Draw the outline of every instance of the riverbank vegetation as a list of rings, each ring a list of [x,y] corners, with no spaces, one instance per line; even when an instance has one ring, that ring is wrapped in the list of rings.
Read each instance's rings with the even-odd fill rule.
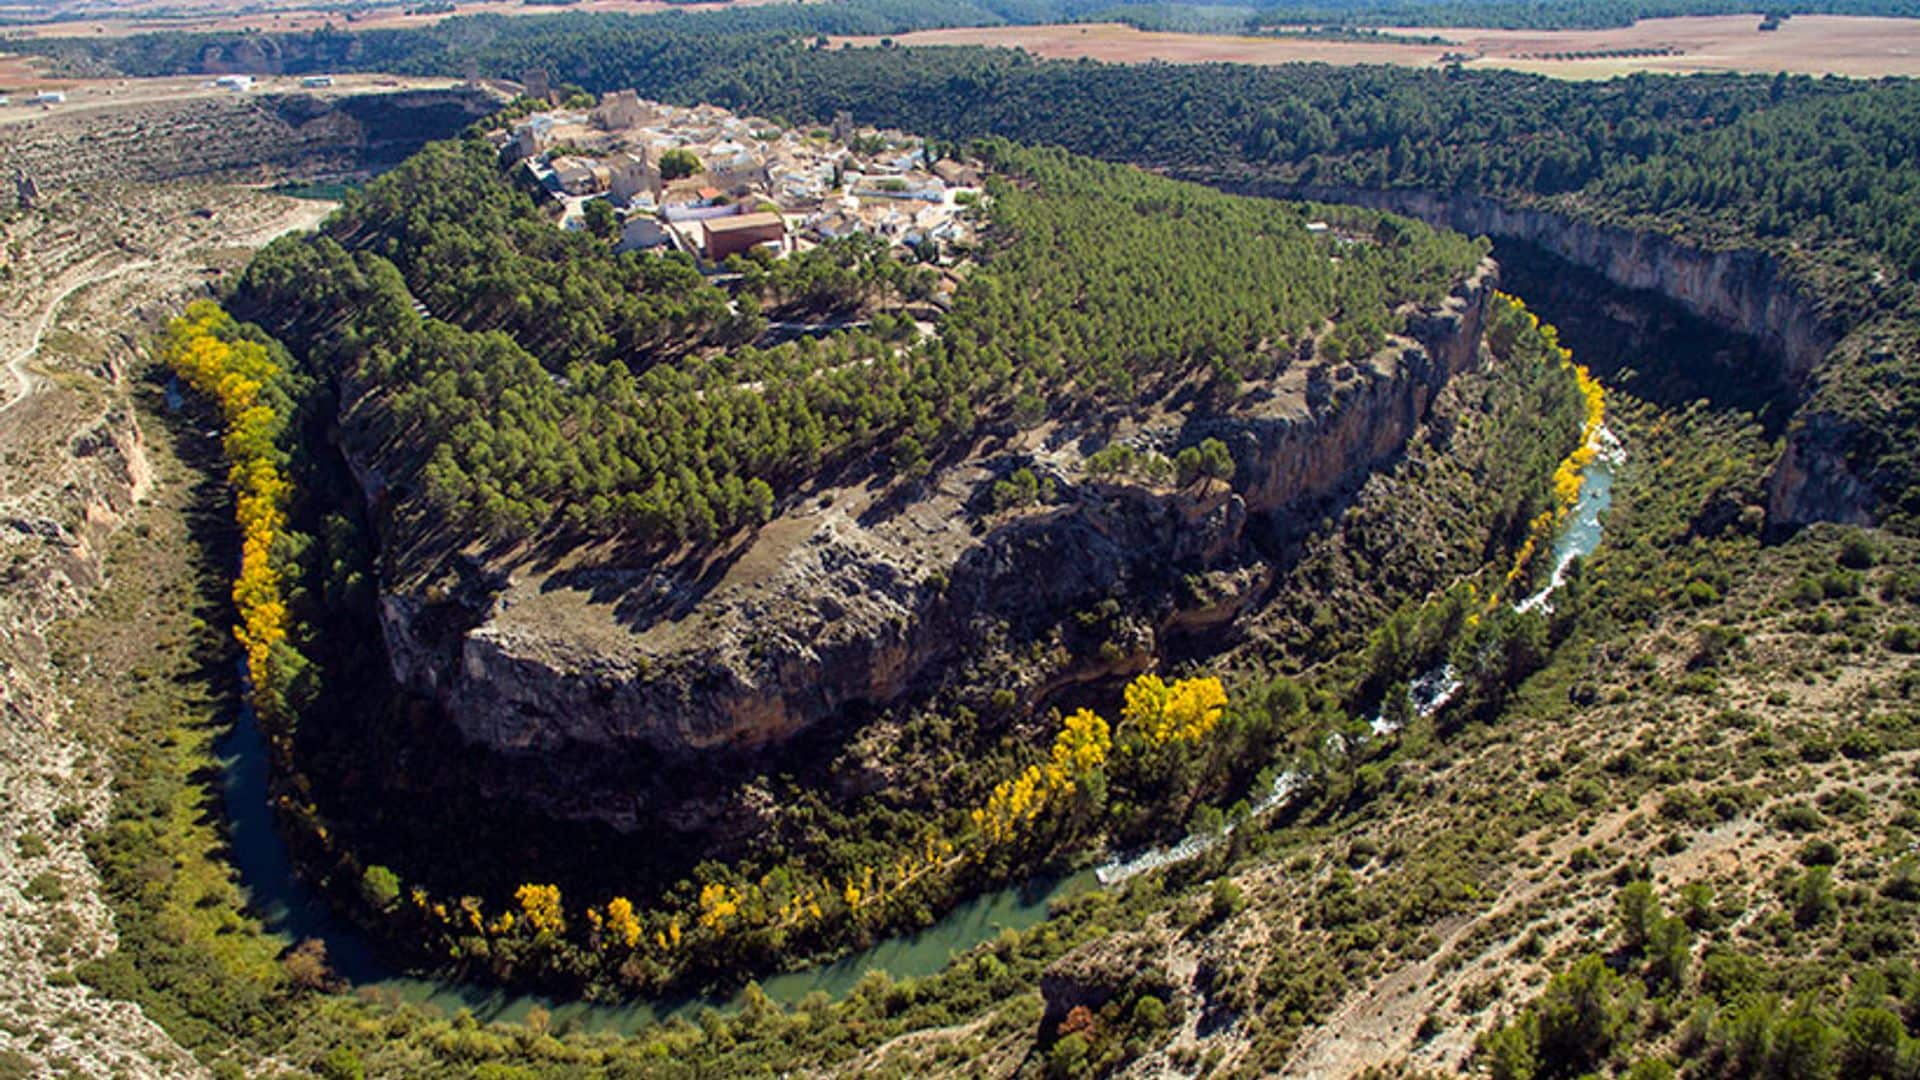
[[[1232,710],[1220,679],[1201,677],[1167,682],[1148,674],[1129,685],[1125,706],[1114,724],[1084,708],[1062,718],[1046,755],[994,784],[978,804],[942,814],[910,815],[902,831],[917,837],[903,846],[865,845],[868,861],[832,870],[807,851],[753,863],[703,865],[695,876],[654,898],[643,882],[642,909],[624,895],[582,906],[551,884],[523,883],[504,907],[491,911],[479,897],[439,898],[380,867],[367,867],[362,880],[380,933],[410,940],[421,954],[508,977],[593,993],[614,986],[628,993],[660,994],[693,973],[709,979],[790,962],[790,949],[839,950],[924,912],[941,911],[1007,872],[1018,874],[1033,859],[1085,845],[1111,827],[1108,807],[1157,806],[1154,788],[1176,774],[1205,791],[1219,787],[1223,754],[1205,741],[1225,722],[1237,753],[1267,745],[1293,714],[1250,704]]]
[[[298,1014],[296,990],[280,961],[287,943],[262,932],[230,861],[219,788],[220,742],[245,694],[239,671],[233,583],[242,548],[220,438],[209,434],[201,412],[169,414],[158,406],[168,372],[158,364],[134,373],[144,405],[140,418],[156,481],[153,499],[112,541],[104,562],[110,571],[89,611],[57,623],[51,640],[69,675],[76,714],[100,718],[99,750],[111,765],[115,794],[111,819],[87,840],[119,942],[114,950],[77,971],[78,977],[113,998],[134,1002],[183,1046],[224,1075],[240,1075],[262,1047],[252,1037]]]
[[[1579,441],[1553,470],[1549,505],[1530,521],[1526,537],[1514,554],[1511,566],[1492,600],[1497,604],[1503,592],[1511,596],[1516,586],[1523,586],[1579,501],[1585,472],[1599,451],[1605,419],[1604,389],[1584,365],[1574,363],[1572,351],[1562,346],[1556,326],[1541,323],[1520,299],[1502,293],[1495,298],[1496,309],[1489,318],[1488,341],[1498,355],[1513,357],[1525,338],[1525,347],[1550,360],[1556,358],[1561,369],[1569,373],[1582,410]]]
[[[161,352],[163,362],[188,386],[216,406],[223,424],[222,449],[228,463],[228,482],[233,491],[235,521],[242,539],[239,566],[234,578],[232,597],[237,619],[233,632],[242,648],[254,706],[271,723],[283,723],[291,706],[287,699],[308,666],[292,642],[287,580],[295,540],[288,532],[288,504],[292,491],[286,467],[290,454],[284,445],[297,391],[286,365],[271,354],[276,345],[256,332],[242,327],[210,300],[192,303],[184,315],[170,323]]]

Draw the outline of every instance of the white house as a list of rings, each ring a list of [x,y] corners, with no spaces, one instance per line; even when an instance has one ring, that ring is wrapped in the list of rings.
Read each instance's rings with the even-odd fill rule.
[[[671,242],[671,236],[663,223],[650,215],[636,214],[628,217],[623,225],[620,239],[614,251],[621,252],[651,249]]]
[[[712,144],[701,157],[706,171],[718,185],[725,187],[746,183],[764,183],[766,178],[763,163],[758,155],[740,143],[729,139]]]

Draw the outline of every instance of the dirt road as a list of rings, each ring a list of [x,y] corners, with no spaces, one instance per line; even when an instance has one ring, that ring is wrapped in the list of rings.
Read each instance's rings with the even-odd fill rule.
[[[4,337],[21,337],[26,340],[6,343],[11,354],[6,366],[14,387],[11,398],[0,409],[0,417],[38,391],[42,380],[29,368],[29,362],[39,350],[47,331],[60,307],[77,291],[133,271],[154,265],[154,260],[145,259],[102,270],[91,265],[74,269],[53,285],[52,293],[41,305],[39,311],[26,322],[9,322]],[[30,322],[31,334],[25,332]]]
[[[129,274],[177,260],[201,238],[188,235],[175,240],[172,250],[156,256],[115,263],[118,252],[104,253],[66,271],[46,287],[22,298],[38,305],[31,311],[21,311],[11,304],[0,322],[0,355],[6,355],[6,369],[12,384],[11,396],[0,408],[0,421],[13,408],[38,391],[45,381],[30,366],[62,306],[77,292]],[[256,248],[285,233],[315,227],[335,205],[320,201],[285,200],[289,205],[267,222],[238,236],[222,238],[232,246]]]
[[[58,89],[66,94],[66,100],[58,105],[30,105],[18,96],[11,105],[0,107],[0,127],[27,125],[105,111],[130,109],[139,106],[206,100],[228,102],[274,94],[296,93],[323,99],[424,90],[445,90],[460,86],[463,80],[441,77],[407,77],[376,74],[338,75],[328,87],[307,87],[295,76],[260,76],[249,91],[236,91],[215,85],[210,76],[125,77],[74,79],[46,77],[21,58],[13,58],[13,64],[23,70],[14,77],[18,85],[41,89]]]

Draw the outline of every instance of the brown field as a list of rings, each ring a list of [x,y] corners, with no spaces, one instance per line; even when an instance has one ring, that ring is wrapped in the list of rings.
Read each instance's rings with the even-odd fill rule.
[[[329,24],[341,29],[388,29],[426,26],[455,16],[487,13],[510,16],[532,16],[581,11],[604,13],[653,14],[674,10],[694,11],[777,2],[783,0],[714,0],[710,2],[670,4],[660,0],[588,0],[562,7],[523,4],[515,0],[460,0],[451,14],[407,15],[403,9],[421,0],[362,11],[349,22],[339,10],[319,10],[308,0],[290,0],[282,7],[248,4],[245,14],[233,10],[241,5],[210,3],[200,8],[167,3],[166,14],[141,14],[141,4],[130,4],[112,17],[74,19],[12,27],[0,26],[0,33],[21,37],[120,36],[161,31],[309,31]],[[21,17],[22,13],[0,3],[0,16]]]
[[[1542,73],[1567,78],[1605,78],[1639,71],[1677,73],[1722,71],[1854,76],[1920,76],[1920,19],[1814,16],[1795,16],[1774,32],[1760,32],[1758,15],[1690,17],[1647,20],[1630,27],[1603,30],[1521,31],[1445,28],[1398,28],[1395,33],[1446,38],[1450,45],[1330,41],[1289,38],[1145,32],[1117,24],[1057,25],[947,29],[896,35],[893,40],[902,45],[993,45],[1018,47],[1045,58],[1087,58],[1120,63],[1159,61],[1174,63],[1228,62],[1265,65],[1315,61],[1337,64],[1393,64],[1419,67],[1438,66],[1444,53],[1464,53],[1475,57],[1471,64]],[[1665,49],[1677,55],[1607,56],[1582,59],[1547,59],[1552,53],[1612,53]],[[877,44],[878,38],[839,39],[854,45]]]
[[[30,58],[23,56],[0,53],[0,88],[13,89],[37,82],[41,79]]]

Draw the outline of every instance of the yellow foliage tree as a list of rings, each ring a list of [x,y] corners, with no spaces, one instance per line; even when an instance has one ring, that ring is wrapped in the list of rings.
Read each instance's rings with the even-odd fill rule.
[[[710,883],[702,887],[699,899],[698,925],[712,931],[717,935],[725,933],[731,920],[740,913],[742,894],[737,888],[723,883]]]
[[[565,930],[565,920],[560,891],[557,885],[527,883],[516,889],[515,898],[520,906],[523,918],[536,934],[559,934]]]
[[[287,524],[285,507],[291,488],[282,471],[276,436],[286,421],[261,399],[262,389],[283,379],[283,374],[264,345],[241,336],[239,326],[217,304],[202,299],[169,324],[162,347],[162,359],[189,387],[211,399],[220,409],[224,423],[223,452],[229,462],[229,482],[236,494],[235,516],[242,538],[240,569],[231,590],[239,620],[234,633],[243,648],[257,706],[277,704],[280,687],[273,666],[276,647],[287,640],[290,623],[281,576],[273,562],[272,550]]]
[[[1503,293],[1496,293],[1496,301],[1525,316],[1529,329],[1537,333],[1547,349],[1558,356],[1560,366],[1571,373],[1583,406],[1583,421],[1579,443],[1556,467],[1550,482],[1554,503],[1530,522],[1528,535],[1516,552],[1505,578],[1506,588],[1514,588],[1524,576],[1541,544],[1554,534],[1578,501],[1584,482],[1585,469],[1598,453],[1601,429],[1605,421],[1605,390],[1585,366],[1574,363],[1571,351],[1560,346],[1555,326],[1540,323],[1519,298]],[[1496,594],[1488,598],[1491,605],[1499,599]]]
[[[642,927],[630,899],[616,896],[607,905],[605,920],[608,930],[619,941],[628,948],[634,948],[642,938]]]
[[[1145,673],[1126,688],[1121,719],[1122,730],[1150,748],[1174,742],[1196,742],[1211,732],[1223,714],[1227,701],[1223,683],[1216,677],[1185,679],[1168,684],[1155,675]]]

